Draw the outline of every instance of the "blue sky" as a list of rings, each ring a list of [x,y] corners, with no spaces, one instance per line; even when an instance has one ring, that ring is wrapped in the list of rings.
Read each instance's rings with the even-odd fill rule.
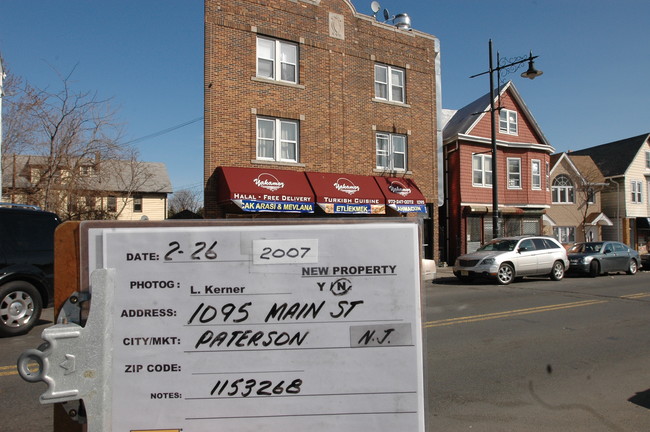
[[[443,108],[457,109],[489,91],[488,77],[468,78],[488,69],[488,39],[504,58],[523,56],[531,50],[539,57],[535,65],[545,74],[533,81],[520,78],[520,71],[504,78],[512,79],[553,147],[558,151],[574,150],[650,132],[650,40],[647,23],[650,16],[650,2],[646,0],[383,0],[380,5],[394,14],[406,12],[411,16],[413,28],[437,36],[441,45]],[[203,122],[197,119],[203,116],[203,0],[3,0],[0,6],[0,51],[10,71],[38,87],[54,86],[59,82],[55,70],[65,74],[75,69],[73,77],[75,89],[97,91],[100,98],[111,98],[126,132],[125,141],[135,140],[144,160],[166,163],[175,190],[186,188],[201,190],[203,178]],[[370,0],[352,0],[358,12],[371,15]],[[183,124],[187,125],[151,138],[145,138]]]

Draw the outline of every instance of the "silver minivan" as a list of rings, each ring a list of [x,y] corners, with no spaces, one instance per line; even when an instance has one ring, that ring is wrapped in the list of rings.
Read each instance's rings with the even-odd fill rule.
[[[478,277],[495,279],[500,284],[505,285],[510,283],[516,278],[527,276],[548,276],[553,280],[559,281],[563,278],[569,262],[565,248],[554,238],[543,236],[527,236],[521,236],[498,238],[483,245],[475,252],[463,255],[456,259],[453,271],[455,276],[462,281],[468,281]]]

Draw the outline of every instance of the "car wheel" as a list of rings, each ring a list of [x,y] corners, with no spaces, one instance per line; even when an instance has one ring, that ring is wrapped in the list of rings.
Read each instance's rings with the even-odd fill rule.
[[[628,265],[627,274],[632,275],[636,274],[638,270],[638,265],[636,261],[637,260],[631,259]]]
[[[564,265],[561,261],[556,261],[553,265],[552,270],[550,276],[552,280],[557,281],[563,279],[565,270]]]
[[[0,336],[12,336],[27,333],[36,323],[40,317],[42,309],[42,301],[38,290],[32,285],[26,282],[20,281],[12,281],[0,287]]]
[[[594,260],[590,263],[589,274],[592,277],[597,277],[600,273],[600,265],[598,261],[596,260]]]
[[[499,268],[497,274],[497,282],[501,285],[506,285],[511,283],[515,278],[515,272],[513,266],[507,263],[503,263]]]

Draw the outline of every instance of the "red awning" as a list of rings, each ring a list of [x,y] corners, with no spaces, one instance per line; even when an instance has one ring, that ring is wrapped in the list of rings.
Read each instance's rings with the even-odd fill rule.
[[[385,199],[373,177],[348,174],[307,172],[306,175],[316,196],[316,202],[326,213],[369,214],[385,214]]]
[[[400,212],[406,213],[411,212],[426,212],[426,201],[424,195],[422,194],[413,180],[405,178],[387,177],[374,177],[382,192],[386,199],[386,203],[392,208]]]
[[[313,212],[314,204],[314,194],[303,172],[270,169],[231,167],[218,167],[216,171],[217,183],[217,198],[218,202],[232,201],[246,211],[301,212]]]

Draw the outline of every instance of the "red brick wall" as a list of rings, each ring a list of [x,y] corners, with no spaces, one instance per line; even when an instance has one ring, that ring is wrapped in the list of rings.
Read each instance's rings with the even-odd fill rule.
[[[208,217],[219,217],[212,176],[217,166],[270,166],[256,162],[256,115],[266,115],[300,120],[300,164],[275,164],[269,167],[280,169],[349,173],[365,175],[383,175],[375,170],[375,131],[408,134],[408,176],[415,180],[429,202],[437,203],[436,82],[435,66],[436,42],[432,36],[414,31],[400,31],[391,26],[379,24],[371,17],[356,15],[347,0],[323,0],[317,5],[307,0],[205,0],[205,207]],[[252,79],[256,74],[256,39],[258,35],[293,41],[299,45],[299,87],[275,84]],[[374,65],[378,62],[406,69],[406,106],[374,102]],[[329,12],[344,16],[345,41],[329,36]],[[437,246],[437,212],[434,212],[435,242]]]

